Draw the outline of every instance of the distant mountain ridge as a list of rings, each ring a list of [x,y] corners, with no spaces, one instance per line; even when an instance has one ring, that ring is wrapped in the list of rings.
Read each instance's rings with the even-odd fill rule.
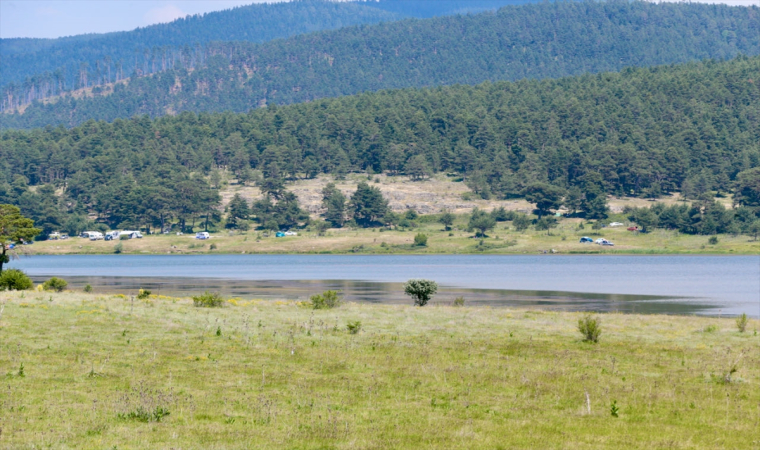
[[[126,76],[131,75],[136,65],[144,60],[144,53],[208,43],[214,41],[236,41],[265,42],[273,39],[284,38],[299,34],[360,24],[368,24],[402,19],[404,15],[376,8],[368,3],[333,2],[321,0],[298,0],[285,3],[255,4],[178,19],[170,23],[153,25],[129,31],[100,34],[89,34],[53,39],[0,39],[0,88],[12,83],[23,83],[27,77],[40,76],[60,70],[69,84],[84,62],[92,72],[98,64],[114,66],[121,61],[122,69]]]
[[[534,0],[363,0],[351,2],[337,2],[333,0],[293,0],[289,2],[255,4],[181,18],[169,23],[142,27],[129,31],[80,35],[51,39],[20,38],[0,39],[0,88],[12,83],[21,84],[29,78],[39,78],[58,71],[68,87],[73,88],[81,64],[87,64],[90,73],[101,66],[121,64],[121,71],[130,76],[147,49],[152,52],[178,48],[187,45],[194,46],[214,41],[234,41],[261,42],[317,31],[342,28],[348,26],[398,20],[411,17],[421,18],[493,10],[505,5],[526,3]]]
[[[649,66],[705,59],[727,59],[739,54],[760,55],[760,9],[718,5],[627,2],[600,3],[545,3],[501,8],[497,13],[403,21],[314,33],[260,44],[242,43],[217,43],[203,49],[203,64],[191,69],[180,66],[151,77],[132,77],[129,82],[85,98],[64,97],[52,104],[33,103],[23,114],[3,114],[0,118],[2,128],[28,128],[56,125],[74,126],[90,119],[111,121],[144,113],[154,117],[182,112],[246,111],[270,103],[286,104],[383,89],[476,83],[487,81],[558,77],[577,74],[619,70],[628,66]]]

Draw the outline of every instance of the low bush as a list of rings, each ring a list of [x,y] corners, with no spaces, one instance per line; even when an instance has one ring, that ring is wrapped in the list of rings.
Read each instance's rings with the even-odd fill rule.
[[[207,290],[205,293],[199,296],[192,296],[194,306],[199,307],[219,307],[223,306],[224,302],[224,298],[218,293],[209,293]]]
[[[737,329],[742,333],[746,331],[746,329],[748,322],[748,317],[746,313],[744,313],[737,317],[736,322]]]
[[[83,289],[84,292],[87,293],[91,293],[93,290],[92,286],[89,284],[87,284]]]
[[[43,289],[46,291],[62,292],[69,285],[66,281],[60,278],[53,277],[43,283]]]
[[[342,303],[339,292],[331,290],[327,290],[320,294],[314,295],[310,297],[310,302],[313,309],[330,309],[334,308],[338,306]]]
[[[601,334],[601,319],[589,314],[578,320],[578,328],[579,332],[583,335],[585,341],[590,342],[597,343]]]
[[[23,271],[16,269],[5,269],[0,275],[0,290],[30,290],[34,286],[32,281]]]
[[[123,244],[120,242],[114,246],[114,253],[117,254],[121,254],[123,251]]]
[[[413,279],[407,281],[404,286],[405,293],[414,299],[415,306],[425,306],[435,293],[437,292],[438,286],[435,281],[422,279]]]
[[[428,238],[425,234],[419,233],[414,237],[414,245],[417,246],[423,246],[421,247],[427,246],[427,242]]]
[[[719,242],[719,240],[717,236],[711,236],[708,240],[708,244],[711,245],[717,245]]]
[[[362,327],[362,325],[360,321],[353,321],[347,323],[347,330],[348,330],[350,334],[357,334],[361,331]]]
[[[455,299],[453,304],[454,304],[455,307],[461,307],[465,305],[465,298],[462,296],[460,296]]]
[[[138,292],[137,297],[138,299],[143,300],[149,298],[150,294],[151,296],[151,291],[149,290],[140,289]]]

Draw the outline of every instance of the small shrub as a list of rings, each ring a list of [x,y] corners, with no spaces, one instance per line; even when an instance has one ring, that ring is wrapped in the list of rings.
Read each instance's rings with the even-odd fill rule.
[[[223,306],[224,302],[224,298],[218,293],[209,293],[207,290],[205,293],[199,296],[192,296],[194,306],[199,307],[219,307]]]
[[[169,415],[171,413],[165,408],[160,406],[151,411],[143,408],[142,406],[132,411],[118,414],[118,418],[125,420],[134,420],[145,423],[154,422],[160,422],[162,418]]]
[[[123,245],[121,242],[114,246],[114,253],[117,254],[121,254],[123,251]]]
[[[709,324],[711,325],[707,325],[702,331],[705,333],[712,333],[716,331],[717,331],[717,326],[713,324]]]
[[[748,317],[746,313],[744,313],[737,317],[736,321],[736,325],[739,332],[743,333],[747,330],[746,329],[748,322]]]
[[[92,286],[89,284],[87,284],[83,289],[84,292],[87,293],[91,293],[93,290]]]
[[[217,249],[217,245],[215,244],[211,244],[209,248],[211,250],[215,250]]]
[[[427,242],[428,238],[425,234],[419,233],[414,237],[414,245],[417,246],[423,246],[421,247],[427,246]]]
[[[617,404],[616,400],[613,400],[610,409],[612,418],[613,417],[618,417],[619,415],[619,408],[617,405]]]
[[[708,240],[708,244],[711,245],[717,245],[719,241],[718,237],[716,236],[711,236]]]
[[[143,300],[149,298],[150,294],[151,296],[151,291],[149,290],[140,289],[138,292],[137,297],[139,300]]]
[[[412,279],[405,282],[404,289],[405,293],[414,299],[415,306],[425,306],[432,297],[437,291],[438,286],[435,281],[422,279]]]
[[[454,306],[457,307],[461,307],[465,305],[465,300],[463,296],[458,296],[454,301]]]
[[[314,309],[331,309],[336,307],[341,304],[341,300],[339,292],[331,290],[327,290],[320,294],[314,295],[310,297],[311,307]]]
[[[17,374],[19,378],[20,377],[25,377],[24,365],[25,364],[21,363]]]
[[[32,281],[23,271],[16,269],[5,269],[0,275],[0,290],[30,290],[34,286]]]
[[[357,334],[361,331],[362,325],[360,321],[353,321],[347,323],[347,329],[350,334]]]
[[[125,234],[124,235],[120,235],[119,240],[123,241],[131,239],[130,238],[130,236]]]
[[[66,288],[68,284],[64,279],[53,277],[43,283],[43,289],[46,291],[62,292]]]
[[[578,328],[579,332],[583,335],[584,341],[597,343],[601,334],[601,318],[593,317],[589,314],[578,320]]]

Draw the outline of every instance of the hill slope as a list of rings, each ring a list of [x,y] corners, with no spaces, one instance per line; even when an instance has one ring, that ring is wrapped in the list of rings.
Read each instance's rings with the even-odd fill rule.
[[[709,58],[722,59],[742,53],[753,55],[760,53],[760,9],[710,5],[633,2],[605,3],[545,3],[501,8],[497,13],[394,22],[298,36],[262,44],[224,43],[209,45],[203,53],[204,64],[191,69],[178,67],[150,77],[133,77],[129,82],[104,89],[101,94],[85,98],[65,97],[51,104],[34,103],[24,113],[0,116],[3,128],[27,128],[61,124],[71,126],[93,119],[110,121],[144,113],[154,117],[183,111],[208,112],[227,110],[241,112],[269,103],[287,104],[381,89],[476,83],[487,81],[554,77]]]
[[[353,171],[404,173],[420,178],[433,171],[457,172],[481,196],[514,197],[532,183],[549,183],[559,188],[588,188],[589,183],[607,194],[653,196],[680,190],[694,198],[710,190],[731,191],[738,173],[760,166],[760,57],[741,57],[727,62],[705,62],[540,81],[501,82],[418,90],[411,89],[370,93],[281,107],[262,108],[246,114],[185,114],[153,120],[143,117],[109,123],[91,121],[70,130],[58,128],[3,132],[0,136],[0,203],[13,202],[44,224],[52,220],[50,200],[56,188],[63,189],[62,209],[75,214],[96,213],[116,225],[129,218],[136,223],[156,223],[159,216],[187,217],[209,209],[208,184],[196,175],[206,175],[221,167],[242,179],[255,179],[250,170],[255,168],[269,180],[313,177],[320,173],[340,175]],[[32,192],[26,185],[45,185]]]
[[[192,47],[214,41],[238,41],[261,42],[321,30],[401,19],[404,15],[375,8],[371,3],[350,3],[313,0],[299,0],[283,3],[257,4],[183,18],[166,24],[160,24],[123,32],[81,35],[56,39],[0,39],[0,87],[22,83],[29,77],[40,77],[45,73],[59,72],[56,81],[69,88],[77,86],[80,64],[87,64],[91,83],[104,78],[115,80],[118,71],[129,77],[137,68],[145,74],[155,71],[154,67],[145,67],[146,57],[160,54],[164,61],[169,52],[176,52],[184,46]]]

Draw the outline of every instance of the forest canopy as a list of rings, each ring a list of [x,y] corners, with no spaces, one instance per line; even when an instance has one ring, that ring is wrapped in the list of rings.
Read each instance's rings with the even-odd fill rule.
[[[71,129],[49,127],[27,131],[7,131],[0,134],[0,203],[15,203],[36,220],[56,214],[72,217],[93,214],[114,225],[140,210],[152,217],[209,217],[219,203],[213,173],[226,169],[241,180],[259,180],[266,192],[278,193],[287,180],[329,174],[340,177],[350,172],[365,171],[404,174],[422,164],[430,171],[457,173],[479,196],[505,198],[525,195],[529,186],[541,185],[550,195],[553,187],[571,192],[576,188],[592,194],[579,204],[610,194],[655,197],[678,190],[691,199],[712,191],[737,191],[737,202],[756,207],[760,150],[760,57],[740,57],[726,62],[709,61],[548,80],[487,83],[477,85],[383,91],[286,106],[271,106],[246,113],[189,114],[154,119],[144,116],[109,123],[92,121]]]
[[[73,126],[91,119],[110,121],[142,114],[154,117],[185,112],[245,112],[271,103],[282,105],[383,89],[478,83],[485,81],[535,79],[619,70],[629,66],[648,66],[706,59],[728,59],[740,54],[751,56],[760,54],[760,10],[756,7],[730,7],[723,5],[615,1],[607,2],[556,2],[504,7],[495,12],[383,23],[308,34],[259,44],[244,42],[224,42],[179,49],[153,48],[137,55],[142,70],[121,83],[102,84],[115,78],[110,64],[80,70],[78,87],[88,86],[86,96],[67,94],[47,104],[40,101],[55,92],[61,81],[52,73],[9,88],[2,94],[1,108],[9,112],[30,102],[22,114],[0,114],[0,127],[21,129],[56,125]]]

